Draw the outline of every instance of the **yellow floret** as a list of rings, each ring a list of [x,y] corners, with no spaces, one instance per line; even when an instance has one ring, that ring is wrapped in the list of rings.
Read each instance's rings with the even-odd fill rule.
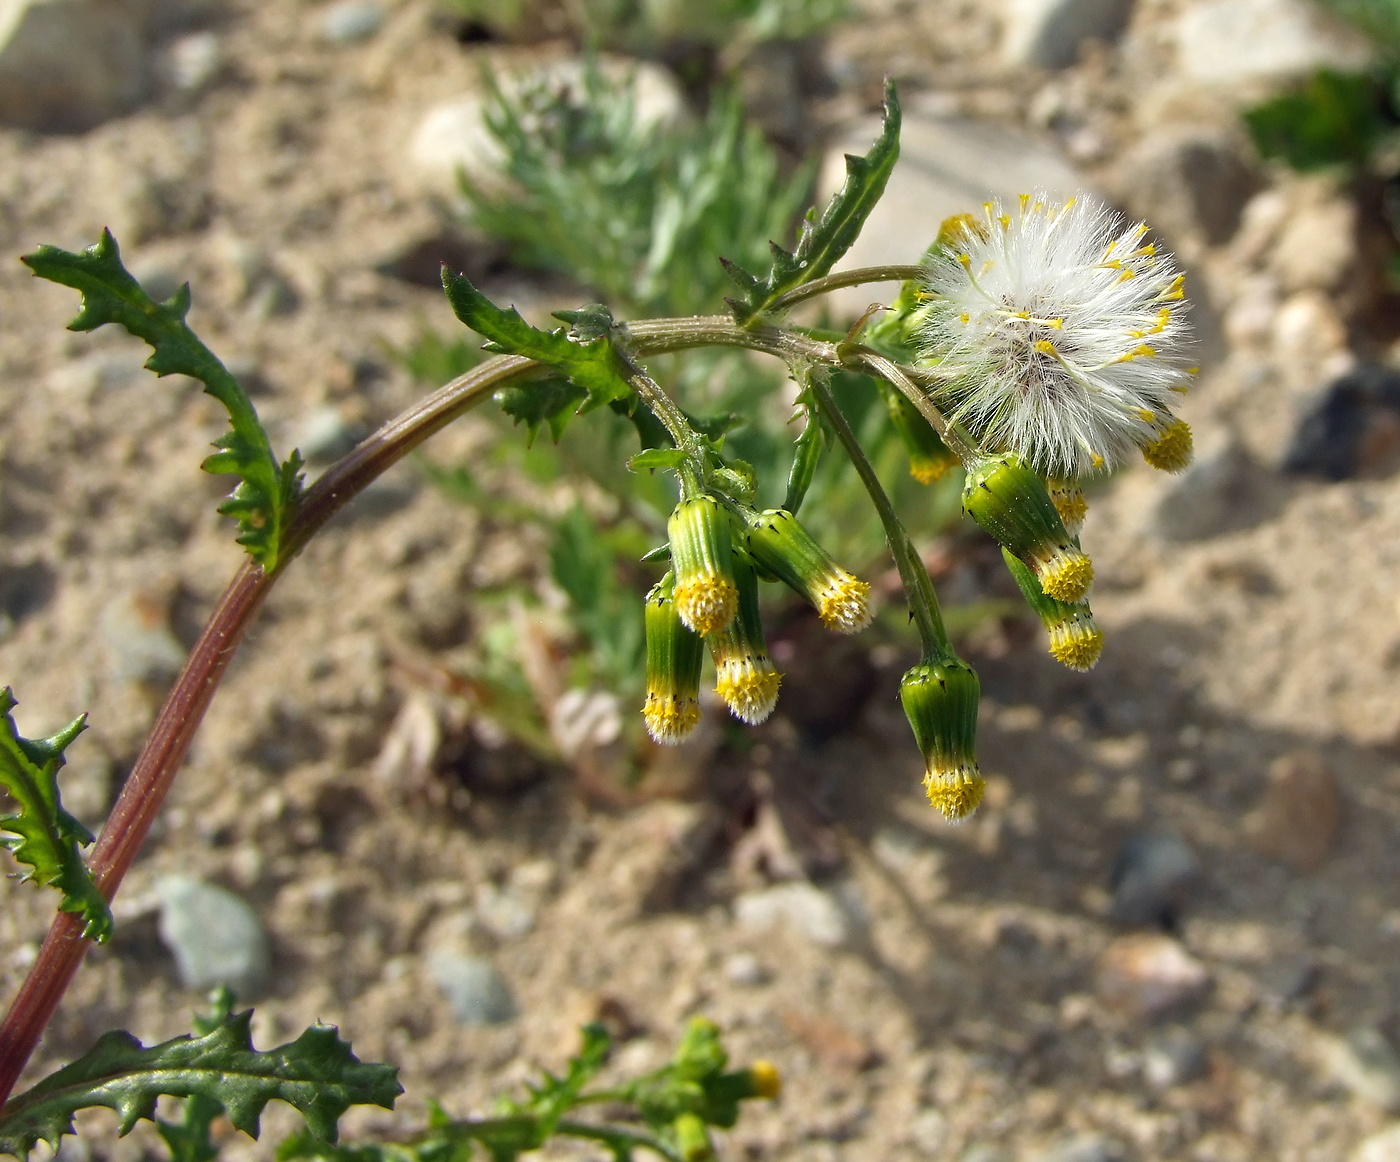
[[[1142,446],[1142,454],[1147,463],[1154,468],[1171,473],[1182,472],[1191,462],[1194,450],[1191,429],[1185,421],[1177,420],[1159,433],[1155,440]]]
[[[648,733],[655,742],[664,745],[678,745],[697,727],[701,714],[697,699],[672,695],[664,695],[648,692],[642,711]]]
[[[981,802],[985,788],[985,781],[975,766],[960,765],[952,768],[931,768],[925,776],[924,785],[929,801],[950,821],[955,822],[963,820],[972,814]]]
[[[1048,553],[1033,560],[1031,564],[1045,595],[1067,603],[1076,603],[1083,599],[1091,587],[1094,575],[1092,562],[1082,551],[1071,546],[1055,547]]]
[[[766,656],[746,656],[716,660],[716,691],[736,717],[751,725],[756,725],[766,720],[775,707],[782,678],[773,666],[771,660]]]
[[[728,626],[736,614],[738,603],[738,592],[734,584],[714,572],[707,572],[689,578],[675,585],[674,600],[677,611],[683,623],[696,634],[704,636],[719,632]]]
[[[918,483],[925,485],[933,484],[944,477],[958,462],[953,457],[936,459],[919,459],[911,460],[910,470],[911,474]]]
[[[781,1076],[776,1066],[770,1061],[761,1059],[753,1062],[748,1069],[749,1079],[755,1096],[769,1100],[774,1100],[780,1095],[782,1088]]]
[[[1069,668],[1080,671],[1087,671],[1093,668],[1100,656],[1104,640],[1103,634],[1091,616],[1083,616],[1049,627],[1050,652],[1054,658]]]
[[[1087,515],[1088,507],[1082,488],[1074,479],[1053,478],[1047,481],[1047,488],[1050,498],[1064,525],[1067,532],[1072,536],[1076,535],[1082,526]]]
[[[840,570],[816,594],[816,603],[820,619],[826,628],[840,633],[851,634],[864,629],[870,624],[873,616],[869,600],[871,588],[870,584]]]

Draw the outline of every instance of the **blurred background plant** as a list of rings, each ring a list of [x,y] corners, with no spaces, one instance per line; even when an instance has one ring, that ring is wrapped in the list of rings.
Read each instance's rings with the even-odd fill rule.
[[[1389,244],[1380,258],[1387,290],[1400,292],[1400,0],[1317,0],[1321,6],[1356,26],[1373,40],[1378,51],[1369,69],[1348,72],[1332,68],[1320,68],[1280,93],[1245,110],[1244,121],[1260,155],[1301,172],[1332,171],[1351,187],[1363,215],[1386,226]]]
[[[561,275],[623,319],[725,312],[725,295],[735,290],[719,259],[763,269],[770,241],[787,242],[812,194],[814,166],[809,159],[786,164],[780,151],[746,115],[734,89],[723,81],[712,88],[705,113],[666,125],[640,111],[636,74],[615,79],[591,59],[576,84],[554,78],[522,81],[488,76],[485,123],[502,160],[493,174],[459,174],[470,228],[505,246],[518,268]],[[550,576],[565,600],[563,673],[541,683],[539,664],[521,663],[523,619],[493,638],[491,657],[473,677],[492,702],[512,691],[509,731],[552,757],[567,749],[549,722],[558,689],[611,691],[619,701],[625,773],[635,777],[648,751],[638,713],[643,685],[642,596],[655,578],[639,558],[665,539],[665,521],[676,500],[669,474],[629,472],[624,465],[637,446],[658,443],[653,418],[617,412],[579,435],[568,427],[572,408],[550,416],[537,387],[500,395],[503,415],[527,428],[525,441],[504,432],[483,464],[423,462],[431,481],[465,504],[497,510],[522,475],[542,486],[566,486],[579,497],[562,515],[516,503],[511,517],[542,529],[549,546]],[[651,362],[652,370],[675,397],[697,402],[696,427],[725,438],[725,453],[751,466],[760,485],[759,506],[780,505],[800,424],[793,413],[796,390],[776,363],[739,351],[710,350]],[[959,512],[959,472],[929,487],[912,478],[907,446],[891,420],[888,401],[864,376],[838,375],[832,389],[901,510],[912,514],[909,531],[924,540],[943,531]],[[866,511],[864,495],[845,457],[823,457],[808,492],[802,516],[820,542],[854,571],[883,570],[883,539]],[[397,358],[420,380],[436,386],[483,358],[475,335],[446,336],[426,328]],[[713,21],[748,22],[757,29],[793,7],[799,28],[821,28],[840,12],[829,0],[723,5]],[[618,2],[658,38],[671,26]],[[509,605],[529,598],[508,589],[484,598]],[[521,719],[521,690],[534,688],[534,711]],[[773,611],[771,625],[801,615],[794,607]],[[557,445],[545,451],[533,446],[542,431]],[[853,320],[817,320],[841,330]]]

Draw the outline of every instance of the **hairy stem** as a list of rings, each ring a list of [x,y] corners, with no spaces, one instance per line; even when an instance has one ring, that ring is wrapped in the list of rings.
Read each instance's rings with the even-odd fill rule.
[[[836,405],[829,388],[820,374],[810,376],[810,391],[824,420],[830,425],[861,479],[881,520],[909,602],[911,614],[919,634],[925,660],[947,658],[952,651],[935,592],[926,568],[914,547],[876,473],[844,416]]]
[[[970,465],[977,456],[977,449],[958,426],[949,421],[910,377],[899,364],[864,347],[853,352],[850,362],[886,380],[904,395],[931,425],[964,466]]]
[[[892,281],[906,282],[919,278],[924,272],[924,268],[917,265],[887,265],[859,268],[830,274],[797,287],[776,299],[769,308],[769,313],[784,310],[802,301],[836,289],[862,284]]]

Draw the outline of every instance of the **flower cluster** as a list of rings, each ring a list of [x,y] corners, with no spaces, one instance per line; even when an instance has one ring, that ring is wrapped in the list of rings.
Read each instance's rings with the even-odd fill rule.
[[[943,380],[937,395],[950,421],[962,426],[989,451],[1013,451],[1043,475],[1075,478],[1115,464],[1137,447],[1152,465],[1172,472],[1185,467],[1190,457],[1190,429],[1171,412],[1174,395],[1185,391],[1195,370],[1189,366],[1183,273],[1147,238],[1146,224],[1125,225],[1113,213],[1083,197],[1058,204],[1037,193],[1023,196],[1015,207],[986,202],[981,215],[965,215],[953,222],[927,262],[919,338],[925,359]]]
[[[776,705],[781,679],[769,656],[759,610],[758,583],[760,574],[783,581],[813,605],[826,628],[850,634],[867,627],[872,617],[869,585],[839,567],[791,513],[780,509],[761,512],[702,494],[680,501],[668,522],[672,570],[648,595],[646,606],[647,674],[643,714],[649,734],[659,744],[681,743],[700,721],[698,694],[704,649],[707,645],[716,672],[715,690],[737,718],[751,725],[764,722]]]

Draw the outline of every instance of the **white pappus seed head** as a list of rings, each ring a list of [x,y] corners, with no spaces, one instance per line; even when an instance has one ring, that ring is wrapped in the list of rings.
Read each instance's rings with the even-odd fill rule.
[[[938,371],[937,403],[990,450],[1015,452],[1044,475],[1077,477],[1114,464],[1128,451],[1156,442],[1175,421],[1170,409],[1173,392],[1184,393],[1196,369],[1186,367],[1189,333],[1185,318],[1184,278],[1170,257],[1145,240],[1146,224],[1127,225],[1115,213],[1085,197],[1062,202],[1038,193],[1021,197],[1017,206],[988,201],[979,215],[965,215],[927,265],[920,337],[924,359]]]

